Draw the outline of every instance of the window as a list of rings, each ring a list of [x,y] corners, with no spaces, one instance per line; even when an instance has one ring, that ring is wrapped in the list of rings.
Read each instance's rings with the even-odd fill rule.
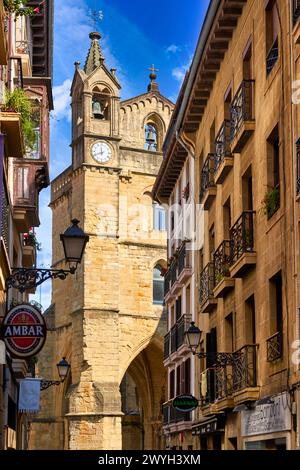
[[[145,127],[145,144],[144,148],[147,150],[153,151],[157,151],[158,147],[158,134],[157,129],[155,125],[151,123],[147,123]]]
[[[164,208],[160,205],[157,203],[153,203],[153,229],[156,230],[161,231],[165,231],[166,229],[166,212]]]
[[[224,240],[229,240],[230,236],[229,237],[231,225],[231,203],[230,196],[226,201],[223,207],[223,224]]]
[[[174,398],[175,392],[175,370],[173,370],[170,372],[169,379],[169,399],[170,399]]]
[[[176,320],[177,322],[180,318],[182,314],[182,298],[180,295],[176,301]]]
[[[253,209],[253,198],[252,177],[252,168],[250,165],[242,177],[242,194],[243,210],[246,211],[252,211]]]
[[[281,333],[283,328],[283,322],[282,299],[282,276],[280,272],[270,279],[270,296],[271,318],[271,334]]]
[[[279,21],[277,9],[276,2],[275,0],[270,0],[267,5],[265,19],[266,17],[266,71],[268,76],[272,70],[278,59],[278,53],[279,49],[278,45],[278,41]]]
[[[266,215],[270,219],[280,207],[280,174],[279,165],[280,161],[279,159],[280,155],[279,150],[279,129],[277,124],[276,126],[270,135],[267,140],[267,190],[264,201]]]
[[[245,333],[246,343],[249,344],[256,344],[256,323],[255,304],[255,300],[254,295],[252,295],[246,300],[245,305]]]
[[[162,274],[162,270],[161,266],[158,265],[154,267],[153,274],[153,303],[158,305],[162,305],[163,304],[164,296],[164,278]]]
[[[225,337],[226,347],[226,351],[231,352],[235,351],[234,338],[234,320],[233,315],[231,312],[225,319]]]

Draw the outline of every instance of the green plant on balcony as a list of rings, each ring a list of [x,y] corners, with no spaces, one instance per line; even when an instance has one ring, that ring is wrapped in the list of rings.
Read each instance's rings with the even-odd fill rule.
[[[279,187],[269,187],[262,202],[264,210],[264,214],[270,219],[279,208],[280,204],[280,191]]]
[[[224,276],[223,272],[219,271],[218,270],[215,274],[215,282],[216,286],[223,281],[224,277]]]
[[[31,232],[24,234],[24,243],[26,246],[30,246],[35,247],[37,251],[41,251],[42,247],[41,248],[41,243],[38,242],[36,237],[35,233]]]
[[[39,7],[27,7],[27,0],[4,0],[3,5],[4,3],[4,7],[8,14],[13,14],[15,15],[15,19],[19,17],[20,16],[32,16],[37,13],[39,13]]]
[[[4,106],[2,106],[2,110],[6,111],[10,111],[20,113],[21,117],[22,127],[24,135],[25,140],[25,144],[28,148],[32,149],[35,145],[36,137],[33,126],[31,118],[32,114],[32,108],[30,99],[26,95],[23,89],[17,88],[11,92],[7,91],[6,94],[6,101]]]

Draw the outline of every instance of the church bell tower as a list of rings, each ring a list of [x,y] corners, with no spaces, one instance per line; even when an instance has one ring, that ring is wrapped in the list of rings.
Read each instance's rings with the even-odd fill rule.
[[[154,65],[151,69],[150,82],[146,91],[132,98],[120,101],[121,88],[115,69],[108,69],[101,48],[101,34],[93,31],[90,35],[91,43],[83,69],[77,61],[71,89],[72,107],[72,163],[51,183],[51,206],[53,213],[53,267],[64,267],[62,248],[59,243],[59,234],[64,232],[72,218],[77,218],[89,238],[83,259],[74,276],[70,276],[63,282],[58,279],[53,280],[52,293],[52,305],[46,315],[50,329],[45,347],[39,359],[41,377],[55,375],[55,364],[64,356],[72,366],[66,386],[43,392],[40,418],[32,433],[33,442],[38,442],[45,429],[51,434],[51,449],[164,449],[164,437],[162,431],[162,404],[165,400],[165,374],[163,364],[163,348],[166,326],[163,311],[163,273],[166,266],[166,234],[162,209],[151,198],[152,187],[163,159],[162,144],[175,105],[160,93]]]

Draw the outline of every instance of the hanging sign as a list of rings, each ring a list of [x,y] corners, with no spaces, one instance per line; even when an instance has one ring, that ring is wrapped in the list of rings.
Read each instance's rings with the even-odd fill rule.
[[[198,401],[194,396],[190,395],[179,395],[173,399],[172,405],[177,411],[184,412],[188,412],[192,411],[198,407]]]
[[[14,357],[21,358],[28,358],[37,354],[42,348],[45,342],[47,330],[45,321],[43,316],[39,309],[29,304],[22,304],[12,308],[6,315],[1,326],[1,336],[5,343],[7,349]]]

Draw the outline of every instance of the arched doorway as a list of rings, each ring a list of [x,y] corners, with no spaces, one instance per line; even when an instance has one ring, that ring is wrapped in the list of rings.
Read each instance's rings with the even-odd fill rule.
[[[128,368],[122,380],[120,387],[123,417],[122,418],[122,450],[139,450],[150,449],[159,450],[164,448],[164,441],[162,431],[162,404],[165,399],[165,371],[163,365],[163,353],[161,347],[152,341],[132,362]]]

